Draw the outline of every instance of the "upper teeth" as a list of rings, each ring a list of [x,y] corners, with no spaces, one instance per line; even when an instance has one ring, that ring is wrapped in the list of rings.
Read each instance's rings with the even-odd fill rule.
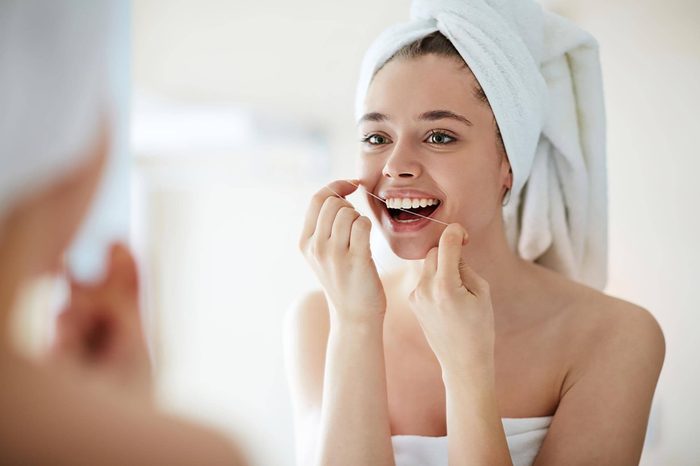
[[[386,204],[388,208],[390,208],[399,209],[397,208],[405,209],[423,207],[437,205],[440,201],[436,199],[422,198],[386,198]]]

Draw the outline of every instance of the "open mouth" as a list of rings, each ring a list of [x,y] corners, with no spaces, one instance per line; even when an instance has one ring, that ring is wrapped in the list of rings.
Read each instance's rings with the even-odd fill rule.
[[[399,223],[413,223],[430,217],[440,205],[440,200],[429,198],[387,198],[385,201],[388,213],[392,220]]]

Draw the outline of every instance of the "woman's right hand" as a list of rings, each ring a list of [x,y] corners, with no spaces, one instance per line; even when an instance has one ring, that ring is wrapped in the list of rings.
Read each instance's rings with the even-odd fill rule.
[[[351,322],[359,322],[383,317],[386,307],[385,293],[370,251],[370,240],[371,221],[366,217],[360,215],[344,197],[356,191],[359,180],[337,180],[324,187],[314,195],[308,210],[300,242],[300,248],[323,286],[329,305],[332,321]]]
[[[56,324],[56,336],[49,355],[53,362],[77,371],[81,374],[91,374],[93,378],[147,403],[152,403],[153,385],[150,359],[141,321],[137,265],[130,251],[122,244],[115,244],[110,249],[106,274],[103,279],[95,283],[81,283],[71,279],[71,299],[66,308],[58,317]]]

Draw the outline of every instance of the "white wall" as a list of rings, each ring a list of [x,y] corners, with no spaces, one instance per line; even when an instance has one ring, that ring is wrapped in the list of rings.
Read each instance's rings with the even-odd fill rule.
[[[281,323],[285,305],[313,282],[295,247],[301,212],[309,192],[325,178],[353,174],[356,145],[352,112],[354,87],[361,56],[369,42],[384,26],[407,18],[409,0],[339,2],[266,0],[254,3],[208,0],[138,0],[133,7],[134,51],[134,87],[139,91],[189,105],[236,105],[326,136],[328,167],[297,181],[274,179],[261,170],[244,179],[220,174],[239,171],[217,158],[209,172],[218,182],[163,183],[164,166],[188,167],[199,154],[189,153],[190,161],[179,165],[170,158],[139,162],[136,172],[145,178],[140,197],[146,220],[154,303],[159,323],[158,345],[170,353],[161,355],[164,396],[173,404],[244,433],[259,464],[292,465],[291,420],[281,362]],[[699,3],[692,0],[651,1],[551,0],[546,3],[594,32],[601,44],[609,122],[610,274],[608,292],[647,307],[660,321],[667,338],[667,357],[655,404],[644,464],[685,465],[700,463],[700,444],[694,440],[699,409],[700,373],[696,360],[700,343],[694,336],[700,329],[700,300],[697,296],[700,222],[695,202],[700,194],[696,178],[700,165],[696,143],[700,90],[692,83],[700,73]],[[301,149],[290,151],[289,157],[304,158]]]
[[[700,352],[700,340],[695,337],[700,329],[700,300],[698,296],[700,252],[696,242],[700,235],[699,185],[700,161],[697,139],[700,122],[697,111],[700,106],[700,88],[696,85],[700,71],[700,3],[693,1],[624,1],[602,2],[580,7],[581,20],[601,41],[609,122],[610,259],[609,292],[644,306],[654,314],[665,332],[667,347],[666,359],[657,392],[644,464],[683,465],[700,464],[700,445],[697,441],[697,419],[700,414],[700,366],[697,357]]]

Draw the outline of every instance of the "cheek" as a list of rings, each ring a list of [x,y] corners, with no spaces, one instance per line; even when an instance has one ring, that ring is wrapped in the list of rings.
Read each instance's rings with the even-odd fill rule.
[[[464,164],[460,167],[452,167],[451,173],[445,173],[441,186],[448,198],[450,220],[456,221],[473,227],[485,222],[492,216],[496,206],[495,201],[498,197],[498,174],[494,163],[478,163],[475,159],[474,163]]]
[[[383,168],[382,157],[361,154],[358,161],[358,172],[361,180],[367,182],[374,182],[366,186],[370,186],[377,183],[376,182],[381,176]]]

